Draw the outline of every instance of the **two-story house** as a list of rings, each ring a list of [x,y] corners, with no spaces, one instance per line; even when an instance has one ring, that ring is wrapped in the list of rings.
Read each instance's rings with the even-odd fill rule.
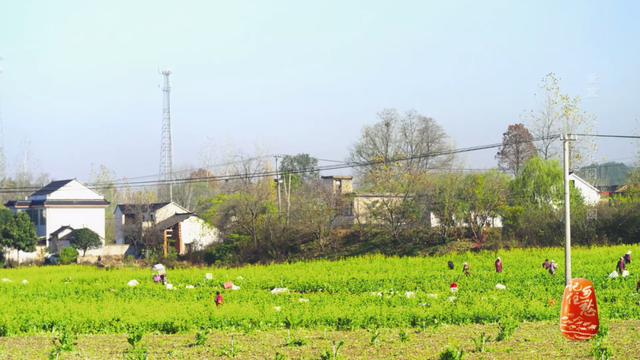
[[[74,229],[89,228],[100,236],[104,245],[105,227],[105,209],[109,204],[102,195],[89,188],[78,180],[71,179],[52,182],[30,195],[24,200],[11,200],[4,205],[15,213],[24,211],[29,215],[36,229],[37,234],[40,239],[38,245],[42,247],[50,246],[56,252],[60,247],[68,245],[68,238]],[[88,250],[87,254],[92,253]]]

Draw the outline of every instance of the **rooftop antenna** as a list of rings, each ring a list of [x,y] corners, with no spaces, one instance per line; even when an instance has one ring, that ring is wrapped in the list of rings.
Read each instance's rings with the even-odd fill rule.
[[[5,179],[5,160],[4,145],[3,134],[2,117],[2,113],[1,102],[0,104],[0,181],[4,181]],[[0,60],[4,60],[4,57],[0,55]],[[2,72],[2,68],[0,65],[0,75]],[[0,99],[1,101],[1,96]]]
[[[160,180],[164,181],[168,184],[169,192],[169,200],[172,201],[172,182],[173,178],[172,165],[173,161],[172,148],[171,118],[170,113],[170,90],[171,92],[170,76],[172,73],[172,68],[167,68],[163,70],[158,69],[158,72],[164,76],[163,99],[163,117],[162,126],[161,145],[160,168]]]

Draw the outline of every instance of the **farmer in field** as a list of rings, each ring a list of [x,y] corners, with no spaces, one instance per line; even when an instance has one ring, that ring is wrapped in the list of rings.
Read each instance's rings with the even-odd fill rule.
[[[549,270],[550,264],[548,259],[545,259],[545,260],[542,265],[542,266],[544,269]]]
[[[495,266],[496,272],[501,273],[503,269],[503,265],[501,261],[500,257],[497,257],[497,260],[495,262]]]
[[[468,276],[469,274],[470,276],[470,268],[467,262],[464,262],[463,267],[463,273]]]
[[[625,268],[625,262],[623,257],[621,257],[617,264],[616,269],[621,275],[624,272]]]
[[[630,264],[631,262],[631,251],[629,251],[623,256],[625,257],[623,257],[626,264]]]
[[[154,282],[162,281],[163,286],[167,283],[166,276],[167,275],[165,267],[160,263],[154,265],[151,269],[152,270],[157,271],[157,275],[153,277]]]
[[[223,304],[224,300],[222,296],[219,291],[217,291],[215,299],[216,307],[218,307]]]
[[[551,264],[550,262],[548,269],[551,275],[555,275],[557,268],[557,264],[553,261],[555,260],[551,260]]]
[[[453,261],[448,261],[448,266],[450,270],[453,270],[454,269],[454,265]]]

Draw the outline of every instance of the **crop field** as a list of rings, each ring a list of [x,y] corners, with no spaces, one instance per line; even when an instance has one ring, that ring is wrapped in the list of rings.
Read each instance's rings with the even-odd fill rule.
[[[111,334],[126,333],[133,329],[164,334],[191,332],[201,329],[316,329],[351,330],[375,327],[394,328],[419,328],[442,324],[490,324],[505,318],[528,322],[557,319],[564,286],[562,249],[508,250],[499,254],[504,264],[504,272],[499,274],[493,270],[494,253],[465,253],[442,258],[432,257],[393,258],[374,256],[335,261],[319,261],[225,269],[177,269],[168,271],[168,278],[175,288],[170,290],[151,280],[152,270],[138,268],[105,270],[84,266],[50,266],[0,270],[0,278],[12,280],[0,282],[0,336],[34,334],[64,329],[81,334]],[[582,249],[573,249],[573,277],[585,277],[594,283],[600,316],[615,319],[640,319],[640,298],[635,292],[638,274],[633,263],[629,265],[631,276],[610,279],[606,276],[614,270],[616,260],[629,249],[640,252],[637,246]],[[546,257],[559,263],[558,272],[554,277],[540,267]],[[221,291],[225,299],[224,305],[217,309],[213,300],[216,291]],[[232,280],[241,290],[224,290],[221,283]],[[461,266],[466,260],[471,268],[471,276],[462,275]],[[275,296],[269,291],[275,287],[284,287],[289,291]],[[457,282],[459,291],[453,294],[448,290],[451,282]],[[449,258],[458,266],[453,270],[446,269]],[[126,283],[135,278],[140,284],[132,287]],[[494,289],[497,283],[507,286],[505,290]],[[205,280],[205,273],[213,273],[213,280]]]
[[[543,321],[557,323],[564,286],[564,257],[562,249],[519,249],[509,251],[453,254],[445,257],[394,257],[370,256],[334,261],[315,261],[236,268],[182,269],[168,270],[168,279],[175,289],[168,289],[151,280],[152,270],[134,267],[110,270],[81,265],[34,267],[0,270],[0,335],[6,338],[25,337],[35,339],[64,331],[85,336],[117,336],[126,344],[126,335],[137,330],[147,336],[192,336],[199,331],[211,331],[215,334],[233,334],[278,333],[279,340],[287,332],[317,334],[366,333],[367,340],[376,331],[391,333],[405,332],[422,334],[452,326],[494,326],[497,322],[519,324]],[[639,273],[635,262],[628,266],[631,276],[611,279],[606,276],[615,269],[616,260],[629,249],[640,254],[639,245],[596,248],[575,248],[572,252],[573,277],[583,277],[593,281],[601,321],[633,320],[636,327],[640,316],[640,298],[635,291]],[[542,269],[541,264],[546,258],[555,260],[560,265],[555,276]],[[493,265],[496,256],[500,256],[504,265],[503,273],[495,273]],[[217,309],[213,300],[217,290],[222,293],[226,302]],[[228,281],[240,286],[240,290],[225,290],[221,284]],[[465,276],[461,271],[464,260],[471,266],[471,276]],[[275,295],[270,292],[274,287],[287,288],[287,292]],[[456,294],[449,291],[452,281],[459,285]],[[448,259],[456,264],[454,271],[447,268]],[[136,286],[126,285],[133,278],[140,283]],[[504,284],[506,289],[496,289],[495,284]],[[213,280],[206,280],[206,273],[213,274]],[[552,332],[559,334],[556,324]]]

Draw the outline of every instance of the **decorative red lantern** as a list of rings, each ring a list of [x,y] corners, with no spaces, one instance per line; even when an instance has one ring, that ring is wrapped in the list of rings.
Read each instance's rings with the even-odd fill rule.
[[[592,338],[598,332],[599,322],[595,292],[592,284],[589,280],[581,278],[577,278],[571,280],[566,286],[564,292],[562,301],[560,326],[563,336],[571,340],[584,340]]]

